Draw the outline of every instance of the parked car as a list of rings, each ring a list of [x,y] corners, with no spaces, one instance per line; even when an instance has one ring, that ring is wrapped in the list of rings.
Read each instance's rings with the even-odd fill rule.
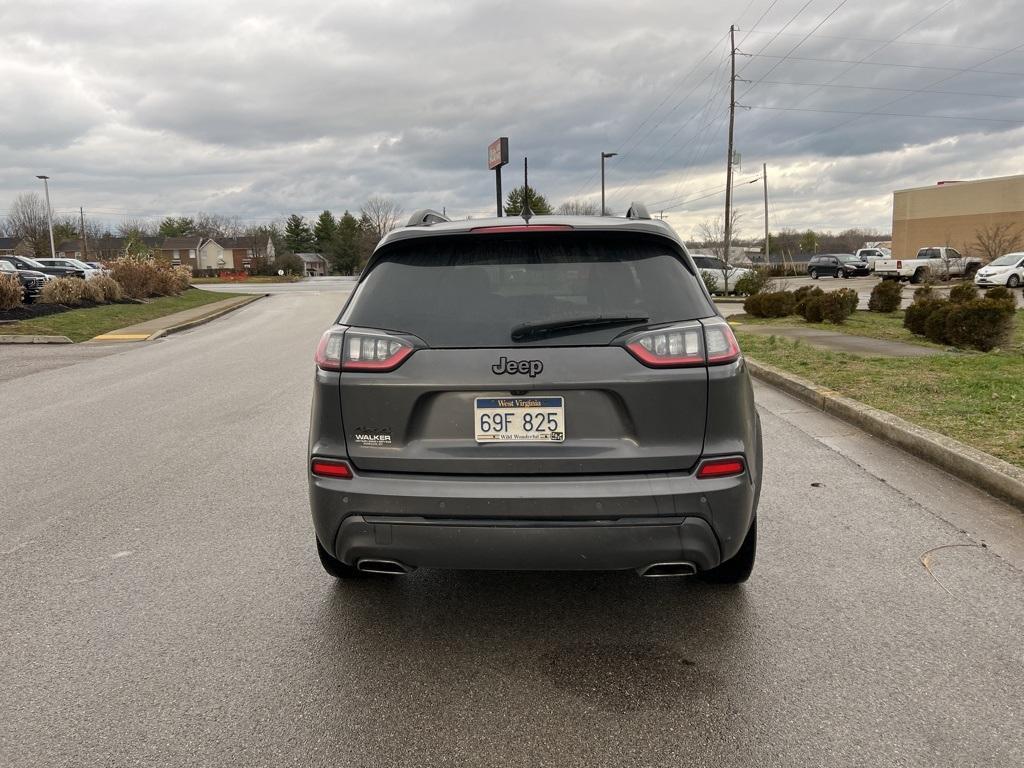
[[[761,430],[748,371],[733,333],[703,289],[697,268],[672,228],[634,204],[626,218],[538,215],[528,227],[517,217],[452,222],[433,212],[416,212],[407,226],[388,233],[376,247],[351,296],[317,347],[307,468],[316,546],[324,570],[338,578],[368,573],[403,574],[417,567],[511,570],[635,570],[643,576],[702,575],[719,582],[743,582],[753,570],[762,469]]]
[[[5,255],[4,258],[9,261],[19,270],[29,270],[39,272],[52,277],[66,277],[70,276],[84,278],[86,273],[82,269],[62,266],[47,266],[34,259],[22,256],[12,255]]]
[[[752,273],[751,269],[731,265],[718,258],[697,255],[692,257],[695,265],[702,272],[707,272],[714,276],[719,291],[724,292],[728,290],[733,291],[738,280],[744,276]]]
[[[824,276],[839,278],[846,278],[857,276],[870,275],[870,270],[866,262],[859,259],[853,254],[824,254],[813,256],[808,262],[807,270],[810,277],[814,279]]]
[[[920,249],[914,259],[884,259],[876,261],[874,273],[884,279],[908,281],[915,284],[923,282],[929,278],[937,278],[945,280],[957,276],[972,276],[981,266],[981,259],[972,257],[964,257],[954,248],[943,246],[934,246]]]
[[[867,248],[858,249],[854,255],[860,260],[865,262],[870,270],[873,271],[876,261],[883,259],[887,259],[891,257],[891,251],[880,247],[869,247]]]
[[[42,273],[29,270],[18,270],[11,261],[5,257],[0,260],[0,273],[5,274],[12,274],[17,276],[22,286],[23,294],[22,302],[28,304],[36,300],[41,292],[46,282],[46,276]]]
[[[990,287],[998,285],[1014,288],[1024,285],[1024,252],[1015,252],[999,257],[980,269],[975,273],[974,282],[980,287]]]
[[[63,258],[43,258],[35,260],[44,266],[53,267],[61,267],[73,270],[81,270],[86,279],[103,274],[102,270],[96,269],[77,259]]]

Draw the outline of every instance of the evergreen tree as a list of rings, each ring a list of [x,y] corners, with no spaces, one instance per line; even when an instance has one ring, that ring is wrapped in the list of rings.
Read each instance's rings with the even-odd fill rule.
[[[313,251],[315,246],[315,239],[312,231],[303,218],[295,213],[288,217],[285,227],[285,242],[286,250],[292,253],[308,253]]]
[[[361,244],[363,235],[359,222],[347,209],[338,221],[335,235],[326,254],[335,271],[341,274],[352,274],[360,267]]]
[[[320,254],[326,254],[330,251],[331,245],[337,233],[338,226],[333,216],[329,210],[324,210],[319,216],[313,229],[313,234],[315,241],[315,251]]]
[[[510,216],[520,216],[523,210],[524,186],[520,186],[511,190],[508,194],[505,205],[505,215]],[[548,215],[552,214],[552,209],[545,197],[537,192],[535,188],[529,186],[529,208],[534,215]]]
[[[170,216],[164,218],[159,225],[158,234],[164,237],[181,237],[195,234],[196,225],[193,219],[189,217],[176,217]]]

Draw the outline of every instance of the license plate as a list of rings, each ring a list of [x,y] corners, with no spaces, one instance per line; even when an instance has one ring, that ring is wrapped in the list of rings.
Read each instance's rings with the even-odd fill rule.
[[[498,398],[476,398],[474,404],[475,441],[479,443],[498,442],[564,442],[564,402],[562,397],[502,397]]]

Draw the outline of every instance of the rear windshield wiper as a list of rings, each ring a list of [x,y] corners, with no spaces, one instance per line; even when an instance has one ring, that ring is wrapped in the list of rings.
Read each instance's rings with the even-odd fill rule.
[[[606,326],[622,325],[647,322],[650,317],[643,315],[600,315],[593,316],[524,324],[514,327],[511,332],[511,340],[516,341],[523,341],[537,338],[555,333]]]

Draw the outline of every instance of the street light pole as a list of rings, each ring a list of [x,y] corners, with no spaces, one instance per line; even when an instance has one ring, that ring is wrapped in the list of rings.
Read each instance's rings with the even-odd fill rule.
[[[601,153],[601,215],[604,216],[607,212],[605,204],[605,159],[616,156],[618,152],[602,152]]]
[[[37,178],[43,180],[44,184],[45,196],[47,208],[48,221],[50,245],[51,245],[51,258],[56,258],[52,221],[52,212],[48,190],[48,181],[49,177],[45,175],[37,175]]]

